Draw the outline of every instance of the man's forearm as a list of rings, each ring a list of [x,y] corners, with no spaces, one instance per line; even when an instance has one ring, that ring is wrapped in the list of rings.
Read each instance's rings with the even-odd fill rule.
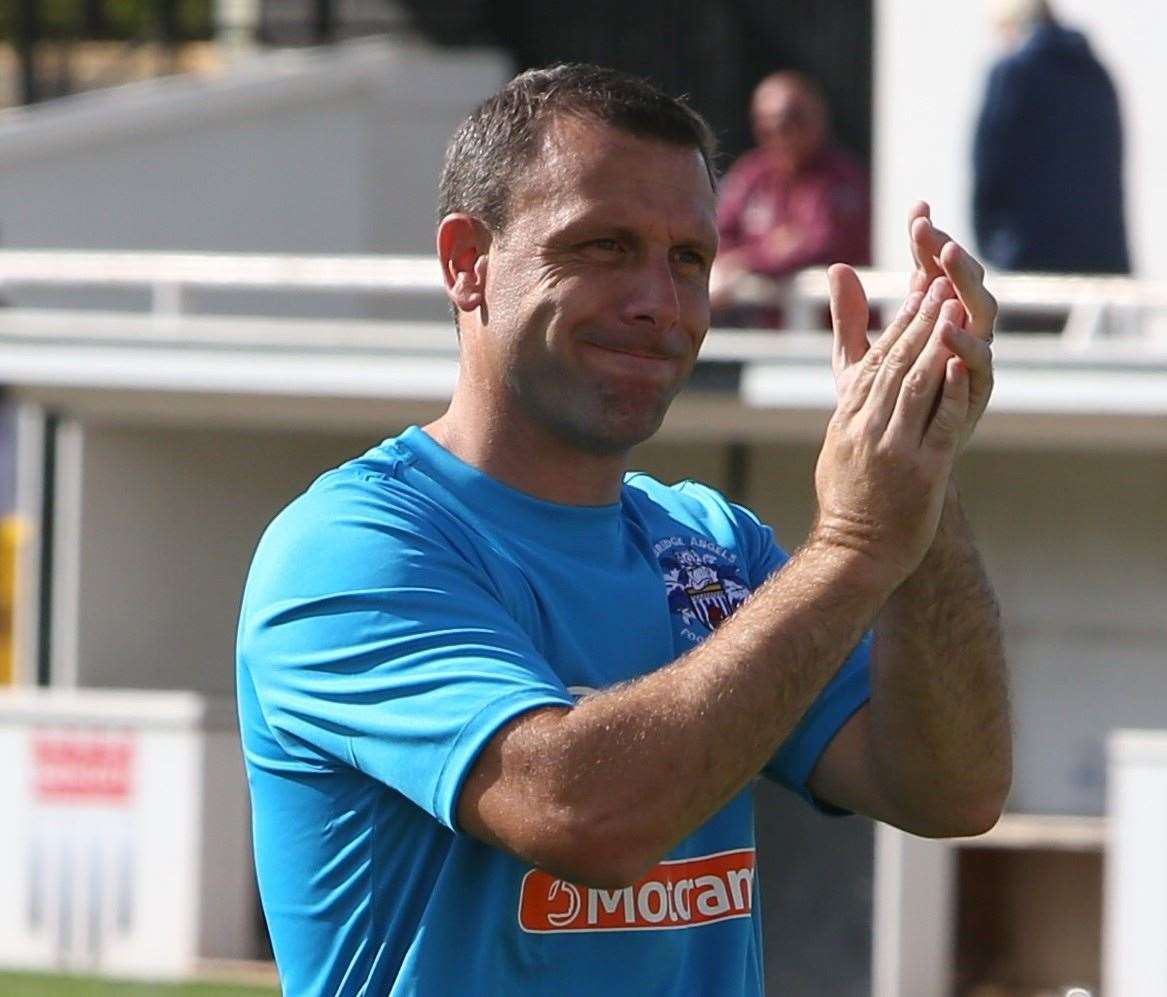
[[[501,745],[500,765],[506,769],[509,753],[524,760],[528,814],[572,815],[566,826],[553,821],[530,828],[538,862],[555,871],[559,835],[587,835],[592,849],[572,847],[571,853],[608,852],[591,856],[597,869],[615,868],[628,875],[625,861],[653,862],[702,823],[752,780],[786,738],[869,625],[890,588],[862,557],[823,546],[803,548],[708,640],[675,663],[632,682],[585,698],[573,711],[549,712],[540,724],[523,723]],[[476,806],[490,817],[490,789],[478,797]],[[587,869],[559,869],[564,874],[587,879]],[[499,796],[499,807],[513,807],[513,796]],[[493,772],[479,773],[487,785]],[[549,786],[556,798],[546,799]]]
[[[954,489],[951,485],[935,540],[917,570],[897,588],[876,620],[873,660],[871,723],[873,764],[886,795],[914,830],[949,826],[952,821],[975,827],[993,823],[1011,779],[1011,744],[1007,676],[997,604]]]

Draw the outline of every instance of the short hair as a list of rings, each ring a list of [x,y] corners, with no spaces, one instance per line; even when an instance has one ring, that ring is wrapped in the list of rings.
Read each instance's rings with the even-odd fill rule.
[[[585,64],[561,64],[523,72],[478,106],[455,132],[448,146],[439,187],[438,218],[458,212],[476,216],[495,232],[504,230],[516,181],[530,164],[549,123],[567,117],[595,121],[634,135],[700,151],[712,186],[716,189],[716,139],[707,122],[682,99],[670,97],[645,80],[611,69]]]

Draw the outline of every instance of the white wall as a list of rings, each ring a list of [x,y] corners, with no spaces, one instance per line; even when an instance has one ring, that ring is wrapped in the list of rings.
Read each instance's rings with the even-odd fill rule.
[[[382,438],[376,434],[345,436],[88,424],[83,428],[82,503],[76,550],[58,550],[59,559],[77,558],[80,596],[76,610],[75,673],[82,687],[192,689],[215,696],[233,693],[235,628],[243,585],[254,548],[267,522],[321,472],[363,452]]]
[[[988,70],[997,54],[984,0],[961,4],[936,3],[932,0],[879,0],[876,5],[875,96],[874,102],[875,258],[878,265],[900,267],[908,262],[903,225],[909,204],[920,197],[930,201],[938,223],[971,248],[971,142]],[[1119,92],[1126,132],[1126,218],[1136,274],[1167,279],[1167,242],[1162,223],[1167,217],[1167,130],[1162,127],[1161,95],[1167,87],[1167,63],[1163,58],[1163,41],[1167,34],[1167,9],[1160,0],[1120,0],[1102,5],[1086,0],[1052,0],[1063,23],[1084,31],[1114,79]]]
[[[218,79],[179,78],[151,81],[0,114],[0,246],[11,248],[121,249],[317,253],[430,253],[433,249],[436,188],[447,140],[462,118],[510,75],[507,61],[497,53],[396,48],[384,42],[366,41],[330,50],[265,54],[243,62]],[[194,297],[214,310],[338,314],[339,298],[203,291]],[[92,307],[135,307],[145,295],[87,290],[64,296],[64,303]],[[62,302],[63,291],[13,288],[10,296],[17,305]],[[425,316],[445,319],[445,305],[435,300]],[[380,313],[381,306],[368,301],[355,314]]]

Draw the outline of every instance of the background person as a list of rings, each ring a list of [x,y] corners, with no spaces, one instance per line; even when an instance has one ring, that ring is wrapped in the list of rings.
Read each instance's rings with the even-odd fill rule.
[[[723,180],[718,209],[719,252],[711,282],[711,300],[715,309],[725,310],[740,305],[737,294],[743,276],[752,273],[778,279],[810,266],[840,262],[863,266],[870,262],[870,195],[865,171],[855,158],[832,140],[827,102],[818,84],[797,72],[780,72],[764,78],[753,93],[750,116],[756,147],[738,159]],[[750,309],[715,316],[715,322],[778,324],[775,309]]]
[[[654,433],[692,368],[709,323],[708,278],[716,247],[712,136],[697,115],[639,80],[595,67],[570,66],[523,73],[480,107],[453,136],[443,174],[437,249],[461,337],[461,371],[449,411],[323,476],[268,527],[249,575],[239,632],[239,700],[260,886],[285,992],[295,995],[387,993],[758,994],[762,989],[751,783],[762,772],[830,812],[853,810],[931,836],[980,832],[996,821],[1011,777],[1006,685],[996,607],[949,480],[953,463],[989,399],[994,305],[975,262],[916,210],[910,233],[920,263],[904,310],[869,351],[866,299],[852,269],[831,269],[838,407],[817,465],[818,521],[808,541],[789,558],[752,514],[693,481],[671,486],[625,471],[629,449]]]
[[[998,0],[992,6],[997,30],[1009,50],[992,69],[975,133],[973,213],[978,247],[987,260],[1004,270],[1071,273],[1126,273],[1130,271],[1123,203],[1123,140],[1118,101],[1113,83],[1082,34],[1061,26],[1044,0]]]

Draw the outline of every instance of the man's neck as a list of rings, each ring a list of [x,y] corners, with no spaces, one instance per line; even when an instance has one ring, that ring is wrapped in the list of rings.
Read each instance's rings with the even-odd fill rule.
[[[627,459],[625,454],[599,455],[582,451],[559,438],[546,429],[494,413],[472,411],[456,397],[444,415],[422,428],[436,442],[464,462],[512,488],[541,499],[570,505],[589,506],[607,505],[618,501]]]

